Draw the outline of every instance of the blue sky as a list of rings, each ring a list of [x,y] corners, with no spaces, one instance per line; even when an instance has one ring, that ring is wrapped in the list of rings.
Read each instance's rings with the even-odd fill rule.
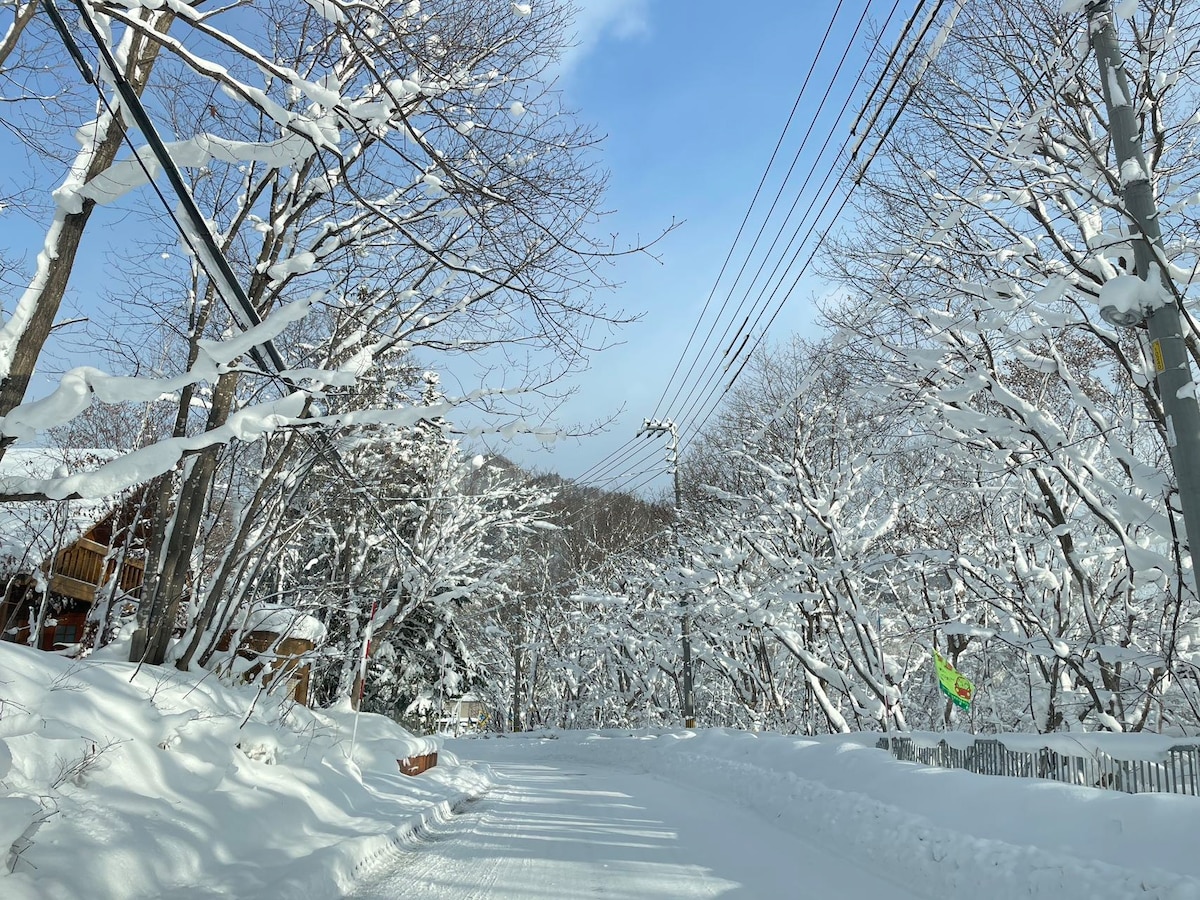
[[[560,85],[569,106],[607,137],[598,155],[611,176],[607,207],[613,211],[602,232],[618,232],[624,242],[650,238],[677,220],[684,224],[654,248],[661,262],[641,256],[624,260],[610,274],[623,288],[603,301],[644,317],[614,337],[621,344],[595,357],[590,369],[571,381],[577,393],[559,412],[556,425],[571,429],[616,417],[604,433],[581,439],[562,439],[550,450],[533,452],[537,442],[520,440],[491,446],[528,466],[576,477],[632,437],[656,406],[711,290],[836,5],[832,2],[799,3],[758,0],[751,14],[712,0],[578,0],[577,42],[563,60]],[[114,277],[107,257],[141,221],[133,203],[98,211],[96,226],[89,229],[63,312],[91,306],[97,286]],[[786,163],[800,142],[796,135],[814,118],[813,107],[864,8],[841,11],[821,62],[781,154]],[[49,213],[41,209],[10,209],[0,222],[9,252],[31,265]],[[794,331],[813,332],[810,297],[826,288],[808,278],[796,289],[770,333],[777,340]],[[867,49],[859,37],[838,83],[853,81]],[[844,105],[840,101],[817,122],[816,146]],[[39,367],[45,372],[78,361],[49,359]],[[891,4],[871,0],[868,9],[878,3],[882,20]],[[768,198],[780,183],[776,175],[767,185]],[[9,164],[22,165],[9,143]],[[668,482],[664,476],[648,486],[662,490]]]
[[[750,13],[710,0],[684,4],[670,0],[585,0],[578,26],[582,43],[568,56],[562,86],[569,104],[607,135],[601,156],[610,174],[609,207],[615,211],[607,226],[628,238],[651,236],[677,219],[686,223],[656,247],[662,264],[641,258],[627,260],[613,273],[623,285],[612,303],[645,316],[622,332],[623,345],[595,356],[591,370],[576,379],[577,395],[561,412],[560,421],[568,426],[618,414],[606,433],[580,440],[565,439],[543,454],[506,449],[524,463],[575,477],[625,443],[653,411],[707,299],[833,12],[834,3],[759,2]],[[795,331],[815,333],[810,297],[825,287],[807,279],[788,301],[770,333],[776,339]],[[822,89],[863,8],[841,13],[847,27],[835,27],[813,85]],[[851,82],[866,52],[860,39],[851,54]],[[812,109],[806,102],[798,113],[793,132],[807,126]],[[666,477],[651,483],[650,488],[664,489]],[[784,143],[794,153],[799,137]]]

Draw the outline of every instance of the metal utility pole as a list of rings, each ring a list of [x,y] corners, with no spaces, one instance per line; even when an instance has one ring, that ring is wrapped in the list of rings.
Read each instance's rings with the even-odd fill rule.
[[[1199,573],[1200,519],[1200,410],[1192,388],[1193,376],[1184,336],[1179,306],[1169,272],[1159,261],[1165,259],[1152,184],[1139,136],[1131,92],[1108,0],[1086,6],[1091,45],[1099,68],[1101,86],[1110,121],[1111,136],[1125,208],[1130,220],[1137,277],[1142,279],[1159,278],[1172,299],[1141,311],[1117,311],[1110,307],[1100,313],[1110,324],[1134,328],[1145,318],[1160,396],[1166,416],[1166,433],[1195,575]]]
[[[679,443],[678,428],[672,420],[652,420],[646,419],[638,435],[668,434],[667,459],[673,480],[674,494],[674,530],[681,567],[685,566],[685,556],[682,544],[680,524],[681,510],[681,497],[678,466],[678,449]],[[691,627],[687,596],[685,592],[681,601],[682,619],[682,711],[686,728],[693,730],[696,726],[692,656],[691,651]]]

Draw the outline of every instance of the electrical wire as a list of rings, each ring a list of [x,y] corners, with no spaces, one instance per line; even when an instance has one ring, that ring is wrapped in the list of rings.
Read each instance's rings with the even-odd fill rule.
[[[829,40],[842,6],[839,1],[826,28],[820,44],[769,159],[737,231],[733,242],[696,323],[675,366],[674,370],[661,395],[651,418],[659,419],[659,412],[679,371],[688,358],[692,343],[716,294],[722,278],[734,256],[739,242],[748,224],[805,95],[821,55]],[[613,458],[628,452],[628,441],[576,478],[580,483],[595,478],[597,473],[604,474],[606,469],[614,468]],[[797,151],[788,170],[788,175],[781,184],[755,239],[756,246],[786,187],[787,179],[795,167],[803,149],[803,142],[801,149]],[[868,14],[870,2],[864,8],[857,25],[842,52],[837,71],[843,66]],[[703,344],[699,348],[688,372],[689,377],[701,355],[706,344],[721,316],[720,312]],[[823,107],[834,83],[832,77],[817,113]],[[887,21],[891,21],[899,4],[899,0],[895,0]],[[816,123],[815,115],[803,140],[808,139]],[[722,307],[722,314],[732,292],[732,286]],[[680,384],[680,389],[688,382],[686,377]],[[831,139],[827,135],[825,145]],[[747,258],[753,254],[753,246]]]
[[[660,409],[673,381],[688,353],[691,343],[700,327],[735,251],[785,139],[790,129],[843,5],[839,0],[824,33],[781,132],[741,222],[711,290],[672,374],[650,418],[658,419]],[[781,196],[791,171],[790,167],[780,187],[749,252],[751,254]],[[866,17],[870,4],[864,6],[860,20],[843,53],[844,60]],[[682,382],[686,383],[699,357],[698,355]],[[716,318],[718,322],[725,308],[723,304]],[[799,156],[799,150],[791,166]],[[711,330],[702,347],[711,335]]]
[[[1002,139],[1005,132],[1015,119],[1021,110],[1021,106],[1030,102],[1033,94],[1037,87],[1050,81],[1053,72],[1060,64],[1069,46],[1069,42],[1064,42],[1058,49],[1054,57],[1047,62],[1038,77],[1027,87],[1020,102],[1011,104],[1008,115],[994,128],[992,142]],[[1064,74],[1058,82],[1059,86],[1076,77],[1085,60],[1081,60],[1071,71]],[[895,274],[902,274],[902,267],[907,263],[909,270],[913,269],[920,263],[918,258],[910,257],[900,261]],[[1003,160],[1003,156],[999,156],[981,176],[984,181],[994,174]],[[717,407],[714,406],[684,443],[685,446],[692,441]],[[925,236],[940,227],[936,221],[923,227]],[[737,374],[730,380],[718,401],[726,395],[737,379]],[[1033,111],[1033,118],[1038,120],[1045,111],[1045,106]],[[897,120],[893,119],[886,131],[885,136],[890,134]],[[773,317],[761,334],[766,334],[775,318]],[[879,143],[873,153],[878,153],[883,143]],[[911,89],[905,100],[905,106],[911,97]],[[970,203],[969,197],[960,201]],[[773,413],[768,420],[778,414]]]
[[[687,411],[695,401],[699,390],[701,397],[716,378],[728,373],[746,347],[752,330],[751,320],[763,299],[767,286],[777,273],[789,247],[793,245],[815,205],[815,200],[810,202],[807,209],[790,237],[784,246],[783,255],[775,264],[763,288],[750,306],[750,311],[745,315],[742,326],[732,336],[728,330],[745,309],[753,288],[778,245],[783,229],[791,219],[796,209],[805,196],[805,192],[826,156],[832,142],[834,131],[842,121],[848,109],[848,104],[846,109],[840,114],[825,138],[805,177],[779,230],[759,265],[739,304],[734,316],[719,340],[727,347],[721,358],[729,360],[718,368],[716,353],[720,346],[714,347],[705,368],[709,373],[708,378],[696,382],[683,400],[681,411],[675,413],[675,419],[682,421],[688,420]],[[870,62],[869,57],[860,69],[848,94],[852,95],[863,80]],[[816,198],[820,197],[828,184],[837,163],[832,163],[816,193]],[[791,268],[802,247],[802,243],[786,266]],[[911,18],[903,33],[907,33]],[[895,47],[889,59],[895,57]],[[892,10],[893,14],[899,4],[895,4]],[[762,319],[760,314],[755,321]],[[744,266],[750,262],[748,257]],[[765,302],[769,303],[769,296]]]
[[[721,358],[729,360],[720,369],[713,367],[707,381],[699,379],[684,398],[682,431],[686,435],[679,448],[681,453],[708,420],[734,385],[757,348],[809,267],[812,257],[822,246],[839,213],[860,182],[862,176],[884,144],[915,92],[920,81],[920,75],[911,78],[907,93],[893,114],[883,136],[876,141],[875,148],[859,170],[858,175],[846,191],[842,205],[825,227],[816,245],[782,297],[777,296],[800,254],[811,239],[820,221],[837,195],[839,186],[843,184],[846,176],[890,100],[892,95],[922,44],[945,1],[940,1],[926,18],[916,37],[909,46],[902,63],[892,74],[892,80],[882,98],[877,97],[891,67],[924,4],[919,3],[906,22],[889,55],[888,60],[863,104],[847,139],[842,145],[837,157],[846,160],[838,173],[836,163],[830,167],[795,230],[786,244],[782,256],[776,262],[735,335],[729,339],[730,326],[744,313],[746,301],[762,273],[783,232],[795,211],[818,166],[825,156],[832,141],[833,130],[841,123],[844,113],[838,117],[826,136],[810,170],[768,250],[758,267],[721,338],[710,354],[703,370],[708,370],[721,346],[726,346]],[[628,471],[611,474],[621,462],[628,462],[633,454],[627,441],[615,454],[595,465],[588,472],[590,483],[599,489],[615,490],[623,492],[639,490],[665,473],[665,466],[660,466],[644,471]],[[694,372],[697,363],[727,308],[733,292],[745,271],[779,201],[819,116],[818,110],[796,154],[747,255],[704,342],[667,407],[669,411],[680,396],[683,388]],[[724,263],[704,308],[707,312],[721,279],[724,275],[768,175],[765,172]],[[680,369],[701,324],[698,320],[672,375],[672,381]],[[779,298],[765,328],[759,334],[757,340],[751,341],[753,335],[773,301]],[[813,212],[822,195],[826,198],[813,218],[804,237],[797,245],[796,238]],[[870,61],[868,59],[860,70],[849,93],[853,94],[861,84]],[[658,418],[671,384],[670,380],[655,408],[654,418]],[[875,109],[865,129],[859,134],[860,123],[871,107]],[[840,71],[849,55],[849,43],[834,74]],[[768,165],[773,164],[783,140],[782,134]],[[821,101],[822,108],[831,93],[833,78]],[[792,246],[794,251],[781,272],[780,267]],[[835,171],[837,175],[832,189],[825,193]],[[576,517],[576,522],[586,516],[586,511],[581,511]],[[768,295],[767,289],[778,275],[778,279]],[[788,121],[789,127],[793,119],[798,100]],[[696,388],[700,388],[700,398],[696,399]],[[732,376],[725,380],[735,365]],[[857,137],[851,149],[850,141]],[[576,523],[565,523],[568,528]],[[645,460],[647,453],[639,459]],[[893,15],[898,4],[892,9]],[[610,477],[602,479],[603,474]]]
[[[789,272],[817,230],[817,224],[828,209],[869,132],[858,136],[851,151],[851,137],[844,141],[837,157],[845,160],[839,173],[834,165],[827,173],[795,231],[785,246],[784,255],[791,247],[795,248],[774,288],[763,298],[772,277],[780,271],[781,257],[752,307],[745,325],[729,344],[726,355],[729,360],[722,368],[712,368],[706,381],[698,382],[685,400],[685,408],[674,415],[686,435],[684,443],[691,443],[697,422],[705,422],[739,376],[751,355],[760,343],[766,331],[760,333],[758,340],[752,342],[751,338],[773,301],[779,298],[768,324],[772,324],[808,268],[815,253],[823,243],[843,207],[839,207],[834,216],[826,225],[816,247],[811,250],[799,273],[781,298],[779,292]],[[893,90],[915,57],[938,14],[946,0],[940,0],[925,19],[917,35],[910,44],[898,71],[893,77],[888,90]],[[832,179],[833,185],[810,224],[803,238],[797,244],[796,239]],[[890,94],[878,99],[869,95],[862,105],[863,111],[874,106],[878,110],[884,108],[890,100]],[[893,114],[888,134],[916,89],[919,78],[913,80],[899,110]],[[860,172],[865,171],[882,145],[881,139]],[[721,383],[732,370],[733,375],[721,390]],[[870,120],[871,128],[879,117],[877,113]],[[911,27],[909,23],[901,34],[907,34]],[[882,84],[884,79],[881,75],[876,84]],[[895,59],[895,49],[888,59]],[[814,163],[814,169],[819,163],[821,156]],[[853,184],[846,196],[853,192]],[[900,37],[897,46],[904,40]]]

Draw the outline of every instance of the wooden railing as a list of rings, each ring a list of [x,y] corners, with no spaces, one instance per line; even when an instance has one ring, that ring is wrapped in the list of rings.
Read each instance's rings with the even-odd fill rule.
[[[107,559],[110,548],[97,542],[84,538],[60,552],[56,558],[50,584],[51,591],[64,596],[94,603],[97,588],[105,584],[113,577],[117,563],[117,559]],[[144,563],[141,559],[126,558],[120,574],[119,586],[122,592],[136,595],[144,580]]]

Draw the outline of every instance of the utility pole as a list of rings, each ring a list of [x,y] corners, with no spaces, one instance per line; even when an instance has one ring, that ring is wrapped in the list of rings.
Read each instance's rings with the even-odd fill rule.
[[[1135,328],[1145,318],[1160,397],[1166,416],[1166,433],[1193,565],[1193,577],[1199,574],[1200,518],[1200,412],[1192,385],[1193,376],[1183,331],[1179,305],[1165,259],[1154,194],[1137,127],[1133,100],[1108,0],[1089,3],[1086,8],[1091,44],[1099,69],[1102,90],[1110,121],[1111,139],[1117,161],[1125,209],[1130,219],[1136,275],[1143,280],[1158,278],[1171,299],[1142,310],[1117,310],[1112,307],[1101,308],[1101,316],[1112,325]]]
[[[681,569],[686,565],[681,533],[681,497],[678,464],[678,450],[679,442],[678,429],[673,420],[654,420],[646,419],[638,435],[668,434],[667,459],[673,480],[674,494],[674,530]],[[681,599],[682,661],[682,711],[686,728],[693,730],[696,726],[692,656],[691,651],[691,624],[686,591]]]

